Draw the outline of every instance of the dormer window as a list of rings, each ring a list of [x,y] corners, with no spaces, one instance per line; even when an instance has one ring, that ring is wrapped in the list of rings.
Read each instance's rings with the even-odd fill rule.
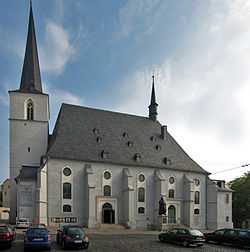
[[[34,120],[34,107],[33,103],[31,99],[29,99],[26,106],[26,110],[27,120]]]
[[[134,156],[134,160],[137,162],[141,161],[141,155],[138,153],[137,152]]]

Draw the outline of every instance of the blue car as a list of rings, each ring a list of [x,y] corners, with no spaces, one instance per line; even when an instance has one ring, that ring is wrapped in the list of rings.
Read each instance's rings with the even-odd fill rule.
[[[24,251],[30,251],[28,250],[35,248],[49,250],[51,249],[51,238],[47,229],[45,228],[31,227],[29,228],[28,228],[25,234],[24,241]]]

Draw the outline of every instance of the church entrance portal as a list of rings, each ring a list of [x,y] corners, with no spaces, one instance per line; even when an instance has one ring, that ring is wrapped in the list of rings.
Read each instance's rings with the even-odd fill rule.
[[[105,203],[102,208],[102,223],[107,224],[114,224],[115,222],[115,212],[112,208],[112,205],[109,203]]]

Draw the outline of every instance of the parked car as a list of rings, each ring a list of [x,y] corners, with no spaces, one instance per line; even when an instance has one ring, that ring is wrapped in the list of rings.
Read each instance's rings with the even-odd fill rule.
[[[29,227],[25,233],[24,238],[24,249],[25,251],[29,251],[34,248],[50,250],[51,248],[51,237],[49,234],[48,230],[45,228]]]
[[[168,231],[160,233],[159,236],[159,240],[162,242],[167,242],[171,243],[180,244],[186,247],[187,247],[190,245],[203,246],[204,242],[205,242],[204,235],[198,230],[191,229],[185,228],[175,228]]]
[[[10,247],[12,246],[12,243],[15,238],[16,234],[14,230],[8,225],[4,224],[0,224],[0,245]]]
[[[30,224],[29,220],[26,218],[19,218],[18,220],[17,218],[16,224],[16,228],[28,228]]]
[[[87,249],[89,245],[89,239],[85,232],[85,231],[81,226],[75,225],[63,225],[65,226],[61,226],[57,231],[57,235],[56,238],[57,244],[61,245],[64,249],[69,248],[80,248]]]
[[[215,242],[219,244],[228,244],[237,246],[242,247],[250,247],[250,230],[244,229],[220,229],[210,233],[205,233],[204,235],[207,242]]]

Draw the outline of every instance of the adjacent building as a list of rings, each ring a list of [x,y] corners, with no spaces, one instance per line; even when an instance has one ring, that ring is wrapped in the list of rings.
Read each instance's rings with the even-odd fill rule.
[[[62,104],[52,135],[49,135],[49,122],[50,118],[49,95],[44,93],[41,81],[32,7],[30,11],[27,42],[20,87],[16,90],[9,91],[10,101],[10,168],[11,190],[11,219],[13,223],[16,218],[25,217],[31,221],[54,225],[61,223],[77,223],[90,227],[100,227],[103,223],[124,225],[129,228],[157,228],[159,224],[158,208],[161,196],[166,201],[166,214],[167,226],[182,225],[202,229],[213,228],[225,226],[232,226],[232,207],[231,190],[219,186],[209,179],[209,173],[194,161],[188,155],[169,133],[167,127],[157,120],[157,104],[153,78],[149,117],[138,116],[67,104]]]

